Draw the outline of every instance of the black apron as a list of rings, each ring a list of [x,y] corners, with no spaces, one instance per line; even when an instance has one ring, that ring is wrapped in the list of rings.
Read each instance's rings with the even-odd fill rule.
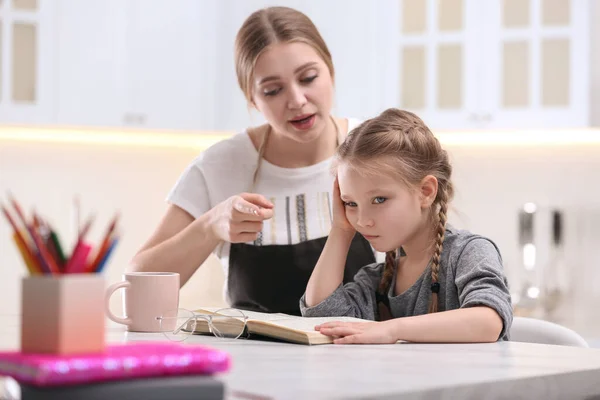
[[[303,241],[293,244],[261,245],[258,241],[253,244],[230,243],[228,279],[227,283],[228,295],[232,307],[253,311],[272,313],[280,312],[293,315],[300,315],[299,301],[306,289],[308,281],[326,243],[327,236]],[[354,237],[348,253],[344,274],[344,283],[350,282],[361,267],[375,262],[375,254],[368,241],[361,235],[357,233]],[[258,151],[258,162],[249,192],[253,192],[259,174],[261,161],[270,132],[269,128]],[[343,141],[336,121],[331,117],[337,133],[338,145]]]
[[[323,237],[289,245],[270,245],[264,246],[241,243],[232,243],[230,248],[228,282],[228,294],[233,307],[246,310],[273,313],[278,312],[294,315],[300,315],[299,300],[304,293],[309,279],[324,247],[327,237]],[[375,262],[375,255],[368,241],[361,235],[357,233],[354,237],[347,258],[344,274],[344,283],[350,282],[361,267]]]

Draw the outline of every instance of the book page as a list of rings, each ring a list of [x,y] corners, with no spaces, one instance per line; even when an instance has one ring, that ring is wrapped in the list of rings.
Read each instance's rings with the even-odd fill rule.
[[[348,317],[297,317],[288,315],[286,316],[267,320],[263,319],[254,319],[257,321],[262,321],[274,325],[296,330],[307,332],[315,332],[315,326],[327,322],[337,321],[344,322],[368,322],[368,321],[356,318]]]
[[[296,316],[280,313],[265,313],[243,310],[239,310],[245,315],[249,317],[248,321],[258,321],[291,329],[307,332],[315,332],[314,326],[327,322],[337,321],[344,322],[369,322],[369,321],[357,318],[349,317],[304,317]],[[213,307],[205,307],[194,311],[199,313],[206,312],[214,313],[219,310],[219,308]]]
[[[293,316],[281,313],[265,313],[243,310],[238,310],[250,319],[254,319],[264,321],[270,321],[279,319],[284,318],[293,318],[296,316]],[[216,311],[223,310],[223,308],[211,307],[203,307],[203,308],[195,310],[196,313],[201,314],[206,313],[204,312],[211,313],[215,313]]]
[[[223,309],[223,307],[201,307],[203,308],[195,309],[192,311],[199,314],[211,314],[221,309]]]

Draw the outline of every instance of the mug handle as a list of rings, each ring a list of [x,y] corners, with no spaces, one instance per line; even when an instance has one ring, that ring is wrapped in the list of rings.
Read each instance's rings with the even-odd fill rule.
[[[132,285],[127,281],[123,281],[110,285],[107,289],[105,297],[105,311],[109,319],[115,322],[120,324],[129,325],[132,323],[131,318],[124,318],[118,317],[111,312],[110,307],[110,299],[115,291],[122,288],[127,289]]]

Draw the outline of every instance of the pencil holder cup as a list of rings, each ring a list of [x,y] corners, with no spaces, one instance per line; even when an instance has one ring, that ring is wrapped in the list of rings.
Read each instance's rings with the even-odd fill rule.
[[[89,353],[102,352],[105,348],[105,325],[104,304],[105,280],[101,274],[88,274],[54,275],[40,275],[24,277],[22,281],[22,306],[21,351],[27,353],[41,353],[64,354]]]

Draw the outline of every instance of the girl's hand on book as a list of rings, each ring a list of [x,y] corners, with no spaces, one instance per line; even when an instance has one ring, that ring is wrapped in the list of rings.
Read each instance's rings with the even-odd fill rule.
[[[329,322],[316,326],[315,329],[323,334],[334,338],[334,344],[392,344],[398,342],[391,325],[390,321],[378,322]]]
[[[219,204],[209,211],[211,217],[210,222],[211,231],[215,236],[221,240],[233,243],[240,243],[252,241],[258,237],[258,233],[262,231],[263,221],[273,217],[273,204],[260,194],[248,193],[241,193],[243,194],[233,196]]]
[[[352,226],[348,220],[346,216],[346,212],[344,203],[341,198],[341,194],[337,177],[335,178],[333,189],[333,213],[332,230],[337,229],[342,232],[354,235],[356,231]]]

